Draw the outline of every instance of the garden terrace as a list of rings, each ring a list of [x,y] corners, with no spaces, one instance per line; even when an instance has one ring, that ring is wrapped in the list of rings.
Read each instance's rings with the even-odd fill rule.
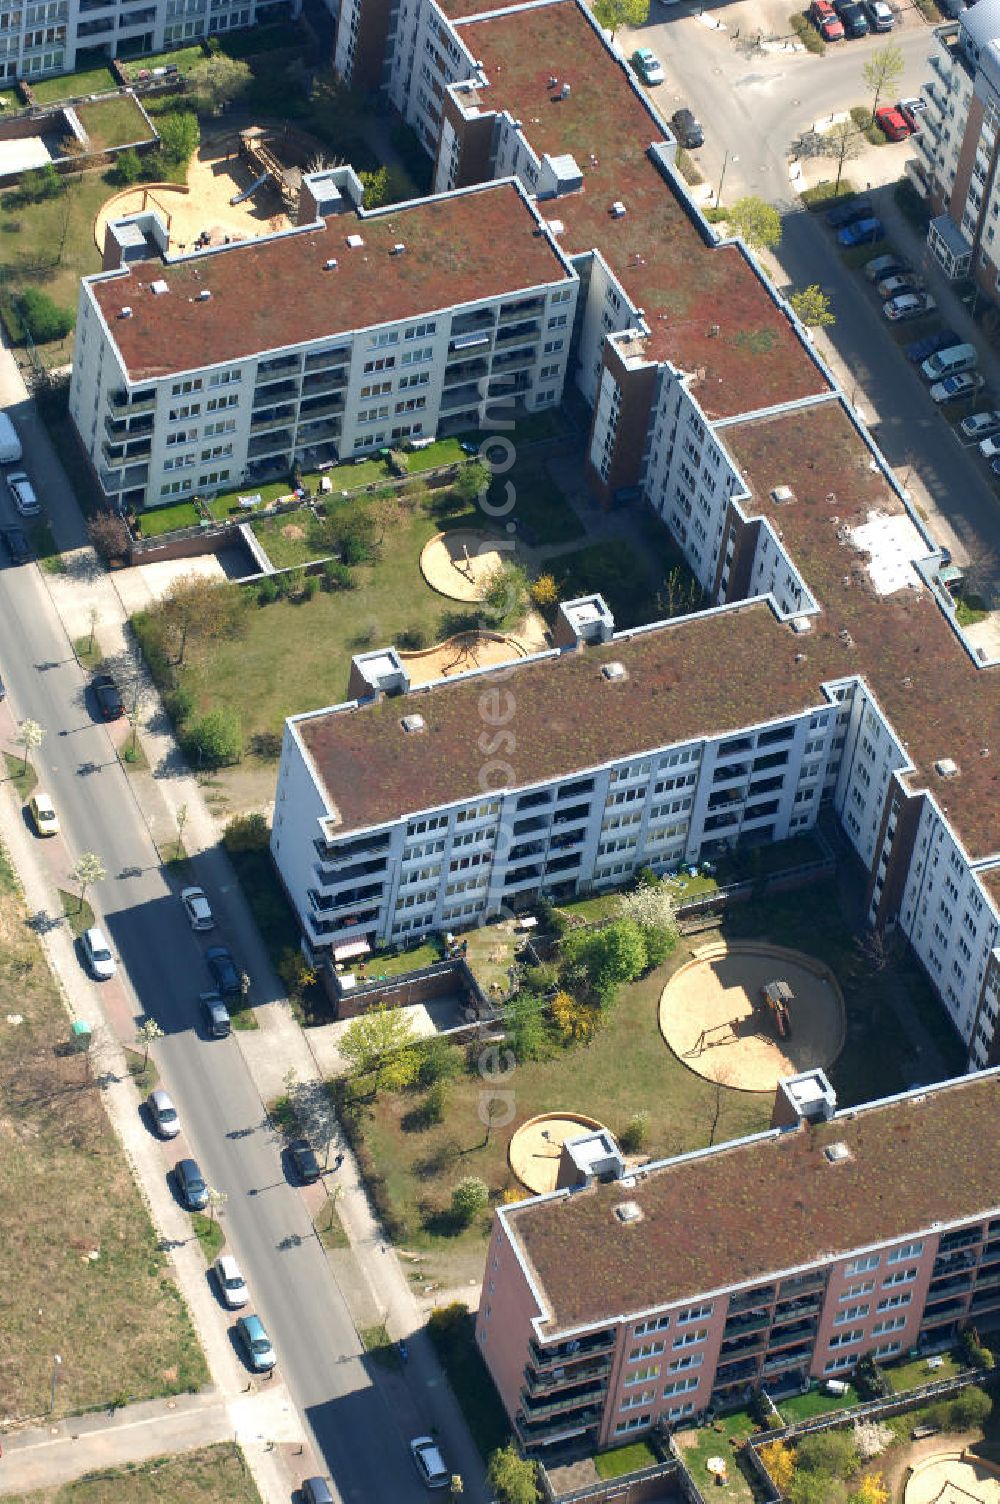
[[[853,1110],[826,1123],[809,1124],[663,1164],[627,1192],[644,1214],[639,1221],[623,1225],[613,1213],[623,1194],[620,1184],[599,1184],[501,1212],[530,1269],[544,1307],[546,1340],[566,1329],[606,1320],[609,1311],[639,1311],[744,1282],[951,1222],[984,1215],[1000,1206],[1000,1168],[983,1125],[997,1113],[1000,1079],[993,1075],[950,1082],[920,1095]],[[832,1164],[824,1151],[837,1140],[846,1143],[850,1157]],[[767,1215],[748,1215],[748,1209],[767,1208]],[[627,1268],[627,1296],[623,1295],[623,1273]]]
[[[810,635],[799,640],[808,662],[795,668],[793,681],[805,666],[814,682],[851,674],[862,675],[874,693],[915,766],[907,781],[912,788],[933,790],[973,860],[1000,850],[1000,772],[1000,675],[996,669],[976,668],[928,588],[901,588],[888,595],[876,595],[867,573],[867,556],[840,542],[837,532],[866,523],[870,512],[903,516],[905,508],[840,402],[832,401],[800,413],[729,426],[720,435],[745,478],[752,497],[741,505],[751,516],[769,516],[821,608]],[[934,762],[947,756],[958,764],[961,776],[945,781],[934,770]],[[775,504],[771,492],[784,484],[794,491],[793,502]]]
[[[348,215],[300,231],[227,246],[176,260],[135,263],[127,271],[98,278],[87,285],[113,335],[117,348],[133,382],[147,380],[202,366],[236,360],[367,326],[390,324],[415,316],[568,279],[569,268],[547,236],[538,233],[538,220],[519,189],[506,183],[358,217]],[[346,236],[360,232],[364,245],[350,249]],[[154,296],[149,286],[165,280],[170,291]],[[126,303],[133,309],[130,319],[118,318]],[[405,254],[392,255],[395,245],[405,243]],[[334,257],[338,266],[328,271],[325,263]]]
[[[759,275],[736,246],[720,248],[708,244],[649,156],[649,146],[664,139],[666,130],[575,0],[559,1],[459,23],[455,31],[483,66],[488,85],[473,92],[480,113],[503,111],[523,123],[525,138],[536,155],[571,153],[583,173],[583,189],[540,205],[541,212],[564,223],[559,242],[570,256],[599,250],[653,331],[642,344],[646,358],[698,374],[691,388],[708,416],[715,418],[758,409],[824,391],[829,385]],[[548,86],[558,59],[572,88],[568,98]],[[627,214],[617,219],[609,211],[616,200],[623,201]]]

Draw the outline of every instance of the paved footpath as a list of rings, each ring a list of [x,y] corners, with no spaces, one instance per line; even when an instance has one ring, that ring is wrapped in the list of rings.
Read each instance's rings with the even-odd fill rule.
[[[260,1029],[234,1034],[263,1104],[284,1092],[290,1076],[304,1088],[319,1084],[323,1074],[272,967],[221,843],[219,828],[174,741],[167,716],[136,645],[114,578],[81,539],[82,523],[69,485],[27,393],[8,350],[0,348],[0,400],[18,406],[19,422],[31,424],[43,454],[54,538],[64,552],[65,573],[40,572],[71,645],[93,631],[106,658],[127,655],[146,689],[139,733],[153,775],[128,776],[149,832],[176,834],[178,810],[185,808],[183,839],[188,856],[197,858],[199,881],[225,891],[241,942],[239,951],[254,982],[251,996]],[[167,1241],[229,1425],[223,1434],[240,1437],[265,1504],[285,1504],[304,1467],[297,1459],[303,1433],[281,1382],[268,1384],[269,1402],[251,1408],[247,1427],[231,1424],[246,1386],[204,1276],[204,1260],[187,1221],[167,1189],[157,1145],[144,1130],[120,1042],[134,1043],[134,1022],[128,1009],[118,1009],[109,987],[104,1025],[109,1083],[104,1095],[111,1120],[149,1205],[155,1226]],[[373,1381],[383,1387],[395,1412],[417,1416],[416,1393],[446,1440],[449,1454],[471,1500],[485,1497],[485,1471],[430,1343],[423,1332],[424,1317],[394,1251],[385,1242],[373,1216],[348,1144],[335,1135],[330,1151],[344,1154],[338,1177],[338,1208],[351,1242],[351,1252],[331,1255],[331,1266],[356,1325],[384,1321],[392,1338],[406,1337],[410,1355],[405,1381],[373,1364]],[[28,834],[10,786],[0,800],[0,830],[23,884],[29,912],[61,913],[57,888],[66,878],[45,869]],[[67,926],[59,925],[40,936],[71,1014],[93,1017],[95,990],[85,987]],[[8,1434],[0,1467],[0,1493],[25,1489],[38,1448]],[[96,1466],[118,1459],[115,1437],[153,1435],[156,1428],[123,1431],[136,1407],[128,1407],[103,1432],[108,1452]],[[53,1456],[84,1458],[81,1445],[52,1438]],[[3,740],[13,741],[8,711],[0,710]],[[124,721],[115,728],[120,748],[131,732]],[[469,1305],[478,1303],[478,1288],[471,1288]],[[84,1459],[77,1472],[96,1464]]]

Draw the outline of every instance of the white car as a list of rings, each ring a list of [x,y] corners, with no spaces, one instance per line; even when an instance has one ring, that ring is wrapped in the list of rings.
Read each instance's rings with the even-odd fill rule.
[[[7,484],[17,511],[23,516],[34,516],[40,514],[41,508],[28,476],[25,471],[9,471],[6,475]]]
[[[648,87],[663,83],[665,79],[665,74],[661,63],[651,49],[644,47],[636,50],[632,56],[632,64],[639,76]]]
[[[450,1487],[451,1475],[435,1440],[430,1436],[421,1436],[410,1440],[410,1450],[418,1473],[426,1487],[433,1489],[440,1489]]]
[[[891,298],[883,304],[883,314],[890,322],[900,322],[921,316],[937,308],[935,301],[930,295],[920,292],[906,292]]]
[[[962,420],[960,427],[963,434],[967,438],[980,440],[1000,431],[1000,410],[991,410],[977,413]]]
[[[950,376],[932,385],[929,391],[932,401],[939,404],[953,402],[970,398],[984,386],[985,378],[977,372],[970,373],[966,372]]]
[[[188,886],[181,891],[180,898],[192,928],[195,932],[208,931],[214,928],[215,922],[211,908],[203,889],[197,886]]]
[[[88,966],[94,978],[98,980],[107,980],[113,977],[116,971],[116,962],[103,931],[97,927],[92,927],[84,932],[81,938],[81,943]]]
[[[916,293],[922,290],[923,285],[919,278],[908,272],[891,274],[876,283],[876,293],[884,299],[891,299],[901,294],[912,292]]]
[[[979,451],[982,456],[987,459],[992,460],[1000,456],[1000,439],[993,437],[988,437],[979,443]]]
[[[249,1291],[245,1280],[235,1258],[230,1254],[222,1254],[215,1260],[214,1271],[221,1297],[226,1306],[231,1309],[239,1308],[249,1303]]]

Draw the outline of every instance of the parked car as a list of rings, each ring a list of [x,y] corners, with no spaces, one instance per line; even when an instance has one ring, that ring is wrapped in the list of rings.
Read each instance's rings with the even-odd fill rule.
[[[825,217],[827,225],[834,229],[841,229],[861,219],[871,216],[875,210],[871,200],[863,197],[854,197],[840,202],[832,209],[827,212]]]
[[[230,1014],[219,994],[213,991],[207,991],[200,994],[199,1000],[205,1020],[207,1032],[211,1038],[225,1038],[230,1034],[232,1026]]]
[[[17,565],[29,562],[33,556],[32,546],[22,528],[16,527],[8,527],[1,532],[5,549],[12,562]]]
[[[2,677],[0,677],[0,701],[4,700],[6,696],[6,689]]]
[[[226,1306],[231,1309],[242,1307],[249,1302],[249,1291],[244,1277],[234,1256],[224,1253],[217,1258],[213,1267],[216,1280],[221,1298]]]
[[[147,1107],[155,1129],[162,1138],[169,1139],[177,1136],[181,1130],[179,1114],[169,1094],[160,1087],[151,1092],[147,1098]]]
[[[992,461],[990,468],[993,474],[1000,476],[1000,459],[996,459]]]
[[[644,47],[636,50],[632,56],[632,64],[639,76],[648,87],[663,83],[665,79],[665,74],[662,65],[650,48]]]
[[[37,835],[41,837],[54,836],[59,833],[60,828],[59,821],[50,796],[43,792],[36,792],[31,798],[28,805],[29,813]]]
[[[867,243],[874,243],[884,238],[884,228],[882,222],[876,217],[866,217],[858,220],[838,231],[838,240],[842,247],[848,248]]]
[[[98,673],[92,680],[92,687],[99,711],[103,719],[107,721],[117,720],[124,715],[124,707],[121,695],[110,673]]]
[[[302,1493],[304,1504],[334,1504],[333,1496],[327,1478],[319,1476],[303,1479],[302,1488]]]
[[[920,134],[922,118],[927,106],[926,101],[918,95],[901,99],[897,103],[896,108],[907,122],[910,128],[911,134]]]
[[[962,337],[952,331],[944,329],[928,334],[906,346],[905,351],[906,358],[912,363],[920,364],[940,352],[962,344]]]
[[[12,421],[6,412],[0,412],[0,464],[6,464],[19,463],[22,458],[22,448],[20,439]]]
[[[940,350],[923,361],[920,367],[921,375],[929,382],[937,382],[948,376],[974,370],[978,364],[978,352],[972,344],[965,342]]]
[[[116,963],[106,938],[100,928],[95,926],[86,930],[81,937],[81,943],[86,961],[93,977],[98,980],[108,980],[114,976],[116,971]]]
[[[935,403],[942,404],[964,400],[971,397],[985,385],[985,378],[977,372],[966,372],[944,378],[930,387],[930,397]]]
[[[863,272],[868,281],[877,284],[885,278],[895,275],[905,275],[910,273],[911,269],[905,261],[893,253],[886,253],[874,257],[864,265]]]
[[[910,272],[890,274],[876,283],[876,293],[884,299],[894,297],[905,292],[917,292],[923,290],[923,284],[920,278]]]
[[[921,317],[932,311],[936,308],[935,300],[928,294],[921,292],[905,292],[889,299],[883,305],[883,315],[892,322],[902,322]]]
[[[205,958],[222,998],[241,995],[241,978],[230,951],[225,946],[216,946],[206,951]]]
[[[980,454],[986,459],[993,460],[1000,457],[1000,441],[995,437],[987,437],[978,445]]]
[[[864,7],[871,31],[878,33],[888,32],[893,29],[895,18],[891,9],[885,0],[865,0]]]
[[[289,1153],[297,1174],[304,1183],[313,1183],[320,1179],[323,1172],[318,1157],[306,1138],[296,1138],[289,1143]]]
[[[7,471],[6,480],[16,509],[23,516],[37,516],[41,511],[41,507],[28,476],[25,471]]]
[[[451,1481],[451,1474],[445,1463],[436,1441],[431,1436],[420,1436],[410,1440],[410,1449],[413,1460],[421,1480],[429,1489],[440,1489],[448,1487]]]
[[[199,932],[211,930],[215,924],[211,908],[203,889],[198,886],[188,886],[181,890],[180,898],[192,929]]]
[[[191,1211],[201,1211],[208,1205],[208,1186],[196,1161],[191,1158],[184,1158],[177,1162],[174,1173],[179,1193],[184,1204]]]
[[[701,147],[704,143],[704,134],[703,127],[689,108],[684,107],[676,111],[671,117],[670,123],[681,146],[685,148],[694,148]]]
[[[276,1366],[276,1355],[263,1323],[258,1315],[248,1315],[239,1318],[236,1324],[237,1338],[242,1348],[247,1365],[254,1371],[268,1371]]]
[[[894,106],[883,106],[875,111],[875,122],[889,140],[895,142],[904,141],[911,133],[910,126],[903,114]]]
[[[844,27],[846,38],[856,38],[866,36],[870,30],[864,10],[858,0],[833,0],[835,10]]]
[[[1000,432],[1000,410],[987,410],[972,415],[962,420],[960,427],[963,435],[968,438],[980,440]]]
[[[844,27],[829,0],[813,0],[808,13],[810,18],[825,41],[833,41],[843,39],[844,35]]]

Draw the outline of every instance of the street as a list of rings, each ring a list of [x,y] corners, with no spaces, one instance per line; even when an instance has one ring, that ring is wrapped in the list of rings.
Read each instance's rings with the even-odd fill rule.
[[[196,998],[211,980],[199,951],[211,943],[228,942],[239,964],[258,976],[259,942],[236,897],[220,879],[229,866],[218,851],[195,858],[190,879],[204,884],[217,915],[218,929],[195,938],[167,878],[106,727],[94,721],[84,695],[84,679],[38,566],[0,569],[0,666],[8,691],[0,712],[4,742],[13,746],[16,721],[30,716],[46,729],[45,741],[33,756],[41,788],[52,795],[65,839],[36,844],[37,855],[61,887],[72,887],[67,871],[81,851],[97,852],[108,876],[88,894],[120,960],[119,976],[103,986],[102,1000],[122,1041],[131,1044],[137,1019],[154,1016],[165,1034],[155,1051],[158,1069],[180,1112],[184,1137],[162,1150],[163,1176],[186,1150],[196,1156],[210,1185],[228,1194],[225,1217],[228,1240],[249,1281],[252,1299],[278,1351],[279,1371],[343,1501],[422,1498],[402,1427],[428,1405],[422,1394],[405,1413],[387,1403],[382,1389],[371,1379],[354,1326],[300,1193],[288,1182],[280,1151],[235,1036],[216,1042],[200,1037]],[[24,441],[26,465],[60,542],[82,530],[75,503],[38,419],[28,416],[23,400],[9,405]],[[8,352],[2,352],[3,384],[11,394],[16,382]],[[0,500],[0,526],[17,520],[8,494]],[[432,1429],[435,1415],[420,1413],[420,1428]],[[219,1323],[233,1321],[219,1307]]]

